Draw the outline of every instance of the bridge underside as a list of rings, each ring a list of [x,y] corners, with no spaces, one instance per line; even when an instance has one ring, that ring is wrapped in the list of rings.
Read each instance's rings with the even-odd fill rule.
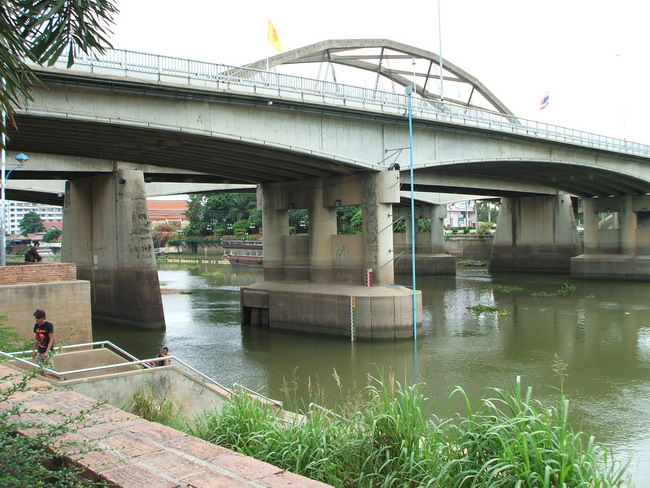
[[[41,117],[18,113],[16,117],[17,128],[10,129],[8,149],[18,151],[28,147],[30,152],[115,161],[174,169],[183,167],[183,171],[145,171],[145,177],[154,181],[202,183],[258,184],[356,173],[353,165],[328,158],[255,141],[237,140],[192,132],[114,123],[97,122],[56,117]],[[43,168],[39,170],[30,170],[28,165],[21,173],[30,179],[63,179],[84,178],[98,174],[91,165],[84,171],[78,170],[71,174],[68,168],[54,171]]]
[[[65,259],[78,263],[81,275],[93,281],[102,303],[94,305],[97,312],[127,321],[149,320],[152,327],[164,325],[152,251],[143,247],[151,243],[142,212],[133,212],[144,201],[144,181],[260,185],[276,206],[265,209],[265,283],[297,281],[308,284],[341,283],[363,288],[368,270],[372,270],[381,286],[392,282],[385,275],[393,272],[393,242],[382,240],[390,231],[389,207],[400,198],[367,197],[359,188],[316,203],[316,193],[301,196],[313,215],[313,236],[294,239],[285,232],[283,212],[300,203],[273,193],[284,185],[298,196],[304,182],[362,178],[388,173],[401,174],[402,189],[408,188],[407,152],[401,152],[402,173],[385,171],[392,148],[404,148],[408,125],[405,113],[350,108],[322,97],[319,101],[239,92],[141,79],[52,69],[40,73],[48,89],[37,88],[26,109],[16,115],[17,126],[9,129],[9,150],[89,160],[75,167],[48,163],[14,172],[11,178],[67,180]],[[566,269],[575,247],[567,209],[557,203],[564,193],[597,200],[650,193],[650,178],[645,170],[646,159],[530,136],[421,118],[414,123],[414,148],[419,162],[415,172],[415,189],[424,192],[446,192],[503,197],[510,211],[503,212],[498,228],[511,230],[499,236],[494,268],[525,268],[529,262],[543,263],[539,253],[556,253],[562,258],[546,260],[550,270]],[[364,235],[356,240],[330,232],[336,200],[364,205]],[[309,52],[294,52],[288,62],[307,63],[315,52],[326,53],[340,63],[367,69],[371,57],[346,57],[342,45],[329,43]],[[264,308],[245,301],[254,295],[243,292],[242,303],[261,324],[287,324],[308,316],[309,298],[292,307],[291,317],[253,312]],[[365,329],[369,337],[407,334],[405,306],[392,300],[391,329]],[[509,111],[473,77],[448,63],[446,74],[454,75],[474,91],[478,91],[499,113],[509,115]],[[382,42],[380,48],[392,49],[402,60],[415,53],[432,67],[433,55]],[[417,94],[430,93],[435,77],[421,76]],[[274,302],[272,286],[267,291],[268,303],[283,311],[283,298]],[[631,240],[631,233],[622,233],[619,254]],[[432,255],[437,253],[437,237],[426,243]],[[101,187],[102,203],[86,188]],[[388,74],[398,84],[405,78],[396,70]],[[550,230],[529,239],[529,234],[538,228]],[[462,100],[468,106],[478,101],[469,98]],[[649,238],[639,233],[636,243]],[[90,160],[101,160],[101,169]],[[398,182],[391,191],[400,192]],[[645,252],[639,244],[634,252]]]

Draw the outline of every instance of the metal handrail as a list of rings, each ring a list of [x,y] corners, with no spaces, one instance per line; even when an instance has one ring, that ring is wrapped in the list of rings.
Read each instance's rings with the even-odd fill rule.
[[[61,377],[65,379],[66,375],[78,374],[88,372],[105,370],[118,368],[131,365],[139,365],[146,368],[150,363],[175,360],[177,365],[179,364],[196,374],[200,376],[203,381],[215,385],[229,393],[230,395],[234,396],[235,394],[232,390],[202,373],[175,356],[165,356],[141,360],[137,360],[126,363],[119,363],[88,368],[85,368],[60,372]]]
[[[56,346],[54,349],[58,352],[60,350],[71,349],[75,349],[92,346],[101,346],[103,349],[106,345],[123,355],[127,358],[137,362],[138,360],[137,358],[118,346],[109,341],[95,341],[91,342],[69,345]],[[10,355],[31,354],[33,350],[26,350],[22,351],[6,353],[4,353]]]
[[[345,420],[344,417],[331,410],[312,402],[308,406],[308,410],[309,414],[312,414],[314,409],[319,410],[324,413],[328,416],[332,416],[336,418],[341,420]]]
[[[236,245],[245,247],[248,246],[252,247],[259,246],[263,244],[263,240],[237,240],[229,239],[227,240],[222,240],[221,242],[222,246],[232,246]]]
[[[238,388],[243,390],[248,393],[256,396],[259,397],[264,400],[273,404],[277,407],[281,409],[283,408],[283,403],[280,401],[272,399],[261,394],[255,391],[236,383],[233,384],[233,389],[237,389]]]
[[[43,370],[65,381],[65,375],[70,375],[96,371],[108,370],[122,367],[130,365],[137,365],[145,367],[149,364],[173,359],[176,363],[181,365],[200,377],[205,382],[215,385],[234,397],[235,392],[229,388],[219,383],[191,366],[175,356],[169,356],[140,360],[123,349],[109,341],[99,341],[56,347],[57,351],[63,349],[75,349],[92,346],[99,346],[102,348],[109,348],[125,356],[131,361],[126,363],[119,363],[94,367],[71,370],[61,372],[46,368]],[[0,350],[0,355],[9,359],[18,361],[27,365],[38,368],[40,365],[16,356],[23,354],[32,354],[31,350],[8,353]]]
[[[0,350],[0,355],[8,359],[16,361],[29,366],[32,368],[40,368],[40,365],[31,361],[26,360],[12,355],[16,353],[8,353]],[[61,379],[60,373],[48,368],[43,368],[43,371],[55,376]]]
[[[406,99],[405,95],[373,89],[261,70],[123,50],[107,50],[102,54],[92,52],[87,54],[75,48],[76,65],[88,67],[91,73],[119,70],[126,78],[131,73],[143,74],[147,77],[154,76],[156,81],[160,83],[171,77],[177,82],[180,77],[189,85],[196,85],[195,81],[211,82],[214,87],[234,91],[243,90],[252,95],[282,97],[284,92],[301,93],[303,101],[327,103],[324,97],[362,103],[362,107],[349,106],[350,109],[379,110],[403,115]],[[463,105],[422,98],[414,98],[413,116],[497,131],[609,150],[646,157],[650,156],[650,146],[611,137],[520,118],[488,110],[468,107]],[[53,66],[57,68],[67,68],[65,63],[66,55]]]

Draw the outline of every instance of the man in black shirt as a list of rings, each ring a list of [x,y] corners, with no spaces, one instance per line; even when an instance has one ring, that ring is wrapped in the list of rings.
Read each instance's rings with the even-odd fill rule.
[[[38,241],[35,241],[32,248],[29,249],[25,255],[25,261],[28,262],[39,262],[43,259],[42,258],[38,252],[40,245]]]
[[[36,320],[34,327],[35,339],[32,355],[32,359],[37,361],[41,366],[48,368],[52,368],[51,353],[54,341],[54,327],[52,323],[46,320],[46,315],[44,311],[39,309],[34,312],[34,316]]]

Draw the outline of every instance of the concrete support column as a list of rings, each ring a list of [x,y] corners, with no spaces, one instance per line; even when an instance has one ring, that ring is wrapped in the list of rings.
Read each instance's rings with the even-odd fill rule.
[[[570,257],[578,256],[581,252],[570,196],[562,194],[553,196],[503,198],[493,248],[490,267],[491,271],[520,271],[565,272],[570,271]]]
[[[142,171],[130,170],[119,170],[111,174],[75,180],[67,182],[64,205],[65,234],[62,249],[62,262],[74,262],[77,266],[77,277],[91,282],[93,316],[142,328],[165,328],[165,323],[147,205]]]
[[[373,269],[373,282],[379,285],[394,284],[393,247],[392,212],[392,204],[396,202],[392,193],[399,195],[397,182],[398,172],[394,171],[364,174],[361,181],[363,222],[363,244],[364,254],[363,265],[365,269]]]
[[[593,199],[583,199],[583,206],[584,209],[583,214],[584,225],[583,236],[583,242],[584,254],[593,254],[597,253],[599,249],[598,226],[598,218]]]
[[[405,249],[407,254],[411,255],[412,245],[411,241],[412,233],[412,221],[410,213],[410,207],[408,210],[404,209],[404,218],[406,231],[405,232]],[[420,251],[417,245],[417,228],[416,231],[416,253]],[[417,227],[417,221],[416,224]]]
[[[619,214],[620,222],[620,237],[621,253],[624,255],[633,255],[637,254],[637,217],[634,211],[633,200],[632,196],[622,197]]]
[[[432,205],[427,208],[431,222],[430,245],[430,252],[433,254],[444,254],[444,219],[446,216],[447,210],[446,205]]]
[[[280,280],[284,280],[284,244],[283,237],[288,235],[288,212],[286,205],[282,204],[281,186],[275,185],[260,185],[258,188],[258,208],[262,208],[262,216],[264,229],[264,279],[269,281]]]
[[[311,194],[310,203],[308,208],[309,214],[309,253],[310,281],[319,283],[330,282],[332,278],[332,235],[337,235],[336,207],[327,207],[324,205],[323,186],[323,180],[318,180],[318,185],[311,190]]]
[[[645,195],[589,199],[584,201],[584,217],[585,221],[584,238],[584,254],[571,259],[571,275],[575,277],[594,279],[614,279],[648,281],[650,276],[650,197]],[[599,214],[604,214],[605,218],[599,222]]]

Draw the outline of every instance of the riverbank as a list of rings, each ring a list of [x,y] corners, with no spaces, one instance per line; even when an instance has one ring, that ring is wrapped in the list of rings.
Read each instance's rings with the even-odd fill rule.
[[[149,421],[106,404],[102,404],[73,391],[62,392],[39,379],[28,379],[24,388],[17,387],[23,379],[23,374],[0,364],[1,389],[5,396],[0,407],[0,419],[7,422],[13,409],[28,414],[11,420],[11,426],[21,436],[31,437],[40,442],[52,441],[49,452],[43,454],[55,459],[40,459],[35,456],[36,448],[29,449],[29,463],[40,465],[41,461],[54,461],[78,471],[79,475],[91,481],[93,486],[106,485],[118,488],[189,486],[200,488],[219,486],[266,487],[291,486],[309,488],[324,488],[328,486],[210,443],[169,427]],[[3,479],[10,474],[10,468],[29,469],[43,476],[48,474],[28,466],[4,465]],[[35,484],[39,482],[38,476],[34,475],[30,478]],[[42,421],[47,417],[47,428]],[[20,463],[28,461],[21,458]]]

